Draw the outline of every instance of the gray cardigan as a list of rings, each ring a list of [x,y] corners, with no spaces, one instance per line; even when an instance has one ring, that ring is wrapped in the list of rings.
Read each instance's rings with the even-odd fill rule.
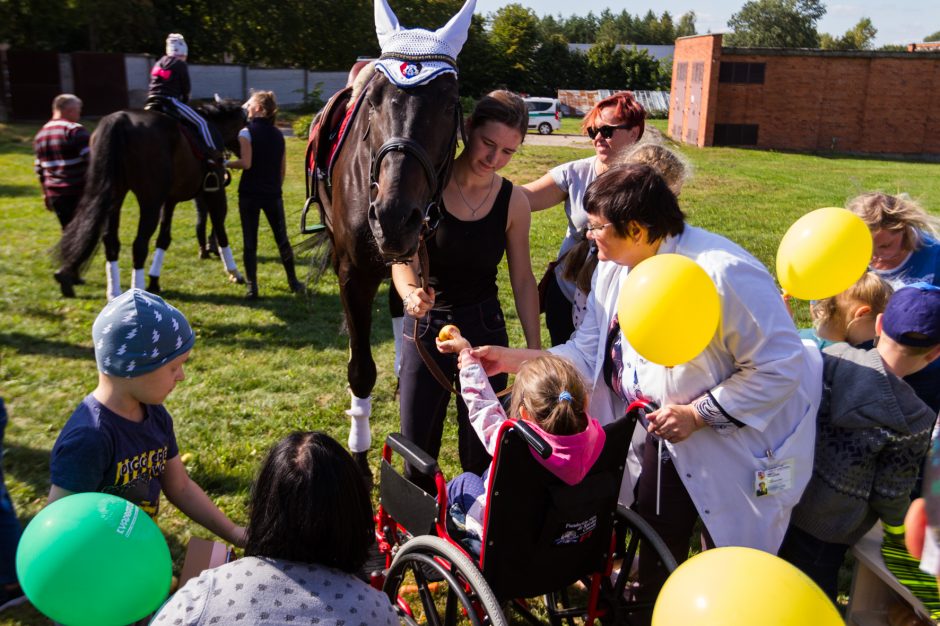
[[[824,381],[823,397],[817,417],[817,435],[812,478],[798,505],[794,508],[791,523],[822,541],[851,545],[863,536],[880,518],[889,525],[901,525],[910,502],[910,494],[925,456],[936,415],[916,395],[906,382],[886,371],[877,349],[865,350],[854,348],[845,343],[837,343],[823,349]]]

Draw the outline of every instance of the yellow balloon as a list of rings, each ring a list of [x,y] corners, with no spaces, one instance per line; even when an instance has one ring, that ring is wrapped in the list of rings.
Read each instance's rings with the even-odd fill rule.
[[[618,301],[618,316],[621,329],[627,341],[639,354],[651,362],[666,366],[678,365],[689,361],[699,355],[712,339],[717,329],[720,315],[720,303],[716,288],[710,277],[695,261],[678,254],[660,254],[645,260],[631,270],[621,289]]]
[[[845,290],[859,279],[866,270],[871,258],[873,245],[871,233],[862,219],[846,209],[830,207],[816,210],[804,215],[790,227],[779,245],[776,260],[777,277],[784,290],[794,297],[806,300],[816,300],[833,296]]]
[[[777,556],[751,548],[737,547],[722,547],[703,552],[680,565],[667,580],[657,599],[652,618],[652,626],[842,626],[843,622],[836,608],[822,590],[803,572]]]

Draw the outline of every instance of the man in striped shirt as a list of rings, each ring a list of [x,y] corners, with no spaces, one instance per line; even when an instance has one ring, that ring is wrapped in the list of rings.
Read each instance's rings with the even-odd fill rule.
[[[43,126],[34,139],[35,168],[44,192],[46,208],[55,212],[63,229],[72,218],[80,200],[84,185],[89,153],[89,133],[79,122],[83,103],[77,96],[70,94],[60,94],[54,100],[52,106],[52,118]]]

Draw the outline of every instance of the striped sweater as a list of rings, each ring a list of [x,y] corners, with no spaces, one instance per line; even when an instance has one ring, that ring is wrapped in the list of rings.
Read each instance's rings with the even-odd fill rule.
[[[89,133],[82,125],[63,119],[54,119],[47,122],[37,134],[34,140],[35,169],[47,198],[70,195],[80,195],[83,189],[88,160],[89,146]]]

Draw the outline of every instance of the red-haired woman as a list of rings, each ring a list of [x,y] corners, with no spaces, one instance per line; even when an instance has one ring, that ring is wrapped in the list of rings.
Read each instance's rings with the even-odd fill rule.
[[[548,281],[544,302],[546,321],[553,345],[565,343],[573,331],[572,309],[575,297],[575,283],[563,277],[563,261],[583,263],[583,259],[565,259],[572,247],[584,238],[582,233],[587,222],[583,201],[587,187],[621,157],[625,151],[642,137],[645,126],[645,111],[629,90],[614,94],[598,102],[582,121],[582,131],[591,138],[595,152],[594,156],[562,164],[554,168],[540,178],[523,186],[533,212],[549,208],[563,202],[568,221],[567,231],[557,257],[558,263]]]

